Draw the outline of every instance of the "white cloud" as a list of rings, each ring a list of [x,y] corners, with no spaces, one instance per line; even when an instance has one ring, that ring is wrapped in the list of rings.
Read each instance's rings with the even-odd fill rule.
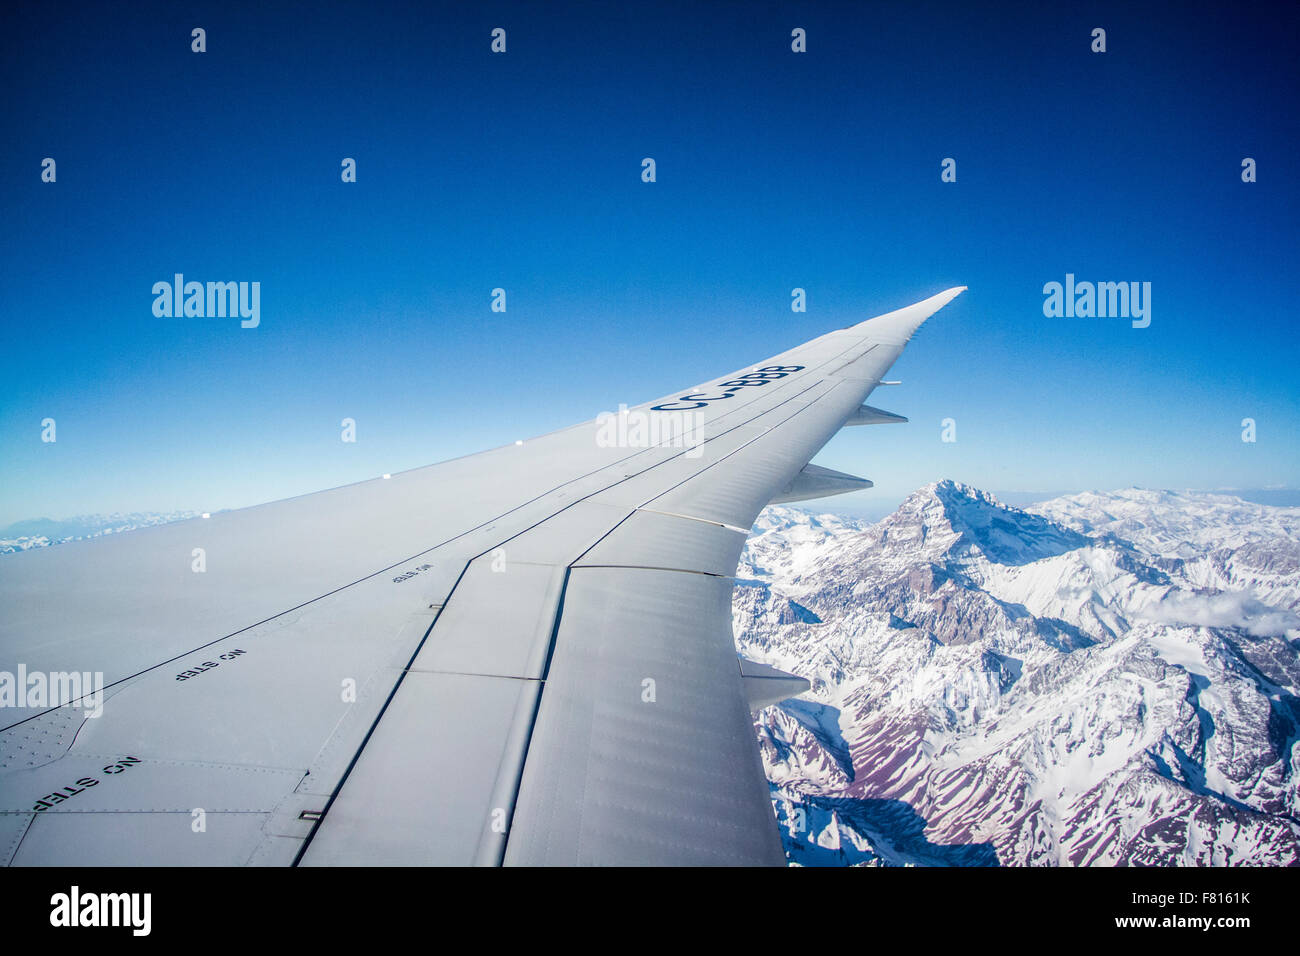
[[[1254,636],[1283,636],[1288,631],[1300,628],[1300,614],[1285,608],[1276,608],[1263,604],[1246,591],[1228,591],[1213,593],[1200,593],[1184,591],[1170,591],[1161,602],[1144,609],[1144,617],[1161,622],[1210,627],[1230,627],[1239,628]]]

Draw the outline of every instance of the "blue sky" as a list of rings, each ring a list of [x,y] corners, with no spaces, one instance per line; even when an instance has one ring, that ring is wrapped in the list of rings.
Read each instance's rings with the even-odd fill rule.
[[[89,512],[234,508],[414,467],[555,429],[725,373],[827,331],[962,284],[970,289],[924,328],[873,402],[910,417],[911,425],[847,430],[817,460],[877,481],[847,507],[879,511],[926,481],[949,476],[992,490],[1300,487],[1300,442],[1293,295],[1298,249],[1296,12],[1094,4],[1069,12],[1047,6],[723,4],[322,5],[245,4],[20,5],[3,39],[0,175],[4,291],[0,303],[0,523]],[[154,317],[152,284],[180,272],[190,279],[260,281],[261,326],[245,331],[235,319]],[[1044,318],[1042,285],[1070,272],[1082,279],[1152,283],[1152,320]],[[490,30],[506,28],[508,53],[489,53]],[[341,158],[357,159],[358,182],[340,183]],[[789,51],[794,26],[808,30],[808,53]],[[790,289],[807,289],[808,312],[790,312]],[[1240,161],[1256,158],[1259,182],[1241,183]],[[192,27],[207,29],[207,53],[190,52]],[[1107,53],[1089,52],[1094,26],[1107,29]],[[957,159],[957,183],[940,183],[942,158]],[[489,310],[492,288],[507,289],[508,312]],[[40,161],[57,159],[57,183],[40,182]],[[340,442],[342,418],[357,420],[357,443]],[[940,421],[956,419],[957,442],[940,442]],[[645,156],[657,160],[657,183],[639,180]],[[1244,417],[1257,420],[1258,442],[1240,441]],[[40,441],[44,417],[57,420],[57,443]]]

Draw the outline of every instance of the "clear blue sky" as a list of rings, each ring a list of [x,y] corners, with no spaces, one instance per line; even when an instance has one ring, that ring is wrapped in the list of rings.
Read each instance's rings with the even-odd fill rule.
[[[1002,490],[1297,487],[1300,482],[1294,291],[1299,256],[1297,9],[1091,4],[1074,13],[1052,4],[605,4],[167,4],[19,5],[4,30],[0,230],[0,522],[101,511],[233,508],[406,469],[551,430],[714,377],[834,328],[961,284],[970,290],[925,327],[895,370],[904,387],[880,390],[872,401],[911,418],[912,424],[848,430],[817,460],[877,481],[857,502],[871,508],[941,476]],[[151,285],[179,271],[189,279],[261,281],[261,327],[245,331],[232,319],[154,317]],[[1070,272],[1082,279],[1152,282],[1152,322],[1044,317],[1042,285]],[[341,158],[357,158],[358,183],[340,183]],[[507,29],[507,54],[489,52],[489,31]],[[808,312],[790,312],[790,289],[808,290]],[[958,183],[940,183],[942,158],[957,159]],[[1108,53],[1089,52],[1094,26],[1107,29]],[[789,51],[794,26],[808,30],[808,53]],[[190,53],[192,27],[207,29],[207,53]],[[1258,183],[1240,182],[1244,156],[1258,160]],[[491,289],[507,289],[508,312],[489,311]],[[40,182],[40,161],[56,158],[58,182]],[[1258,442],[1240,441],[1242,418],[1257,419]],[[340,442],[342,418],[356,419],[358,442]],[[57,443],[40,442],[44,417],[57,419]],[[939,441],[944,417],[957,420],[957,443]],[[657,160],[657,183],[639,180],[645,156]]]

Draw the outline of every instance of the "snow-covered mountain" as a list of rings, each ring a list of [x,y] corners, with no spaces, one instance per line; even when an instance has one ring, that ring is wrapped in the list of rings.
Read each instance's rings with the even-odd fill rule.
[[[41,518],[18,522],[0,530],[0,555],[61,543],[196,517],[198,512],[178,511],[174,512],[141,512],[82,515],[60,520]]]
[[[741,654],[812,679],[812,693],[764,711],[755,722],[791,860],[806,864],[1300,864],[1300,508],[1270,508],[1219,495],[1134,490],[1062,497],[1027,510],[1013,509],[975,488],[944,480],[913,493],[893,515],[873,525],[780,507],[764,511],[744,551],[734,601],[735,636]]]

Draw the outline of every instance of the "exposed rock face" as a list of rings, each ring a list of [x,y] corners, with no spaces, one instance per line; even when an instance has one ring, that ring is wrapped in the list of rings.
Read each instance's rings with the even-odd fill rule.
[[[748,657],[809,677],[814,689],[806,698],[766,709],[755,723],[791,859],[805,864],[1294,864],[1300,862],[1300,613],[1300,509],[1260,506],[1225,496],[1131,490],[1056,499],[1029,511],[1008,508],[981,491],[947,480],[920,489],[890,517],[873,525],[776,507],[764,511],[743,555],[733,604],[738,648]]]

